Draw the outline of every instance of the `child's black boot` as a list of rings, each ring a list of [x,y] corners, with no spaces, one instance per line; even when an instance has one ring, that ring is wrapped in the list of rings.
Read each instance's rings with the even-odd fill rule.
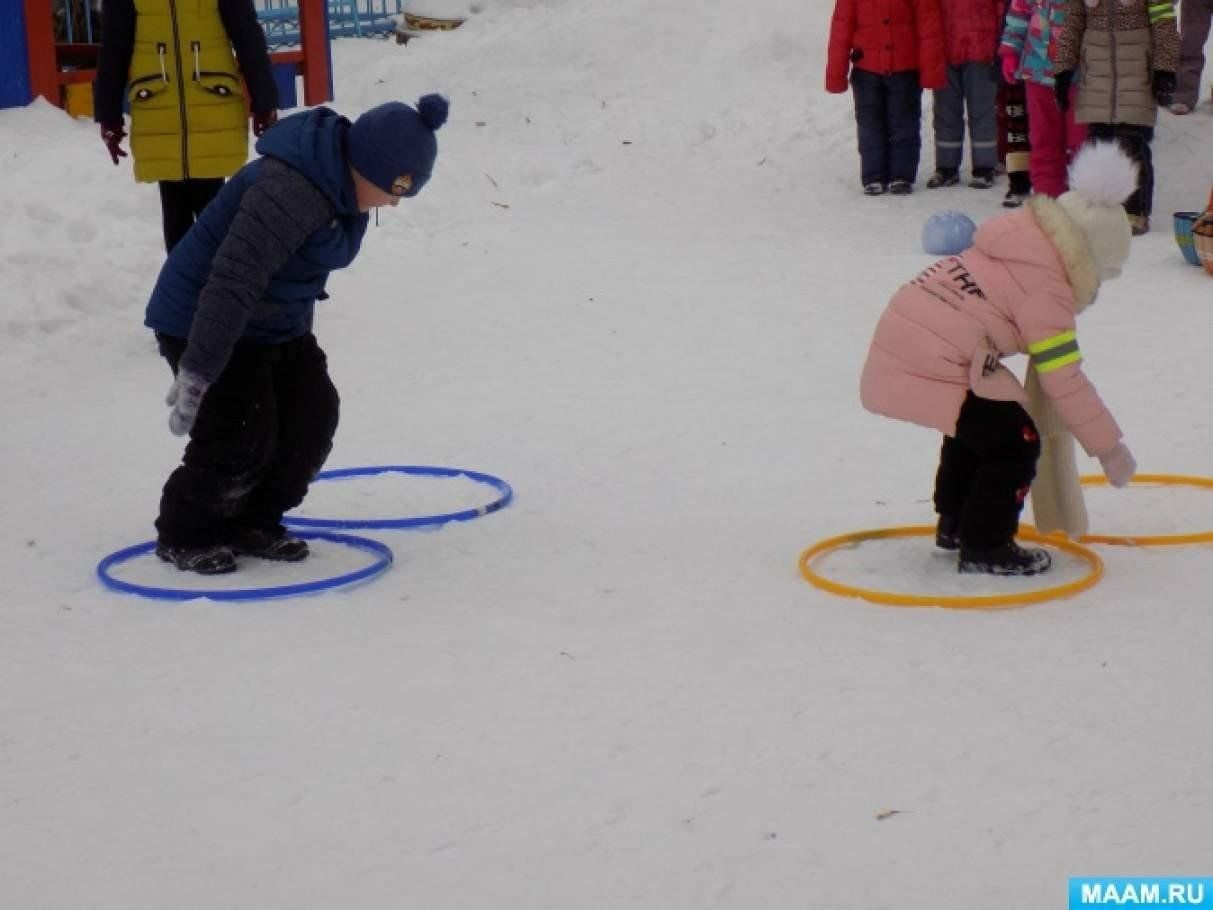
[[[1004,208],[1017,208],[1023,205],[1031,192],[1030,178],[1027,172],[1015,171],[1008,174],[1009,187],[1002,203]]]
[[[926,186],[932,189],[937,188],[954,186],[959,183],[959,170],[956,168],[950,168],[940,167],[927,179]]]
[[[936,534],[936,546],[942,550],[955,551],[960,548],[959,533],[959,518],[952,515],[940,515],[937,523]]]
[[[295,562],[305,559],[310,554],[307,542],[291,535],[280,527],[270,531],[253,528],[239,528],[230,533],[229,540],[232,549],[237,553],[274,561]]]
[[[155,551],[160,560],[174,564],[178,570],[190,571],[203,575],[213,575],[233,572],[238,568],[232,548],[224,545],[214,545],[202,547],[173,547],[158,542]]]
[[[1002,545],[987,549],[972,548],[961,545],[958,568],[960,573],[987,574],[1005,576],[1025,576],[1038,574],[1049,569],[1051,565],[1051,556],[1046,550],[1038,548],[1023,548],[1013,540]]]
[[[991,167],[980,168],[973,168],[971,178],[968,184],[968,187],[982,189],[990,188],[994,185],[995,179],[994,169]]]

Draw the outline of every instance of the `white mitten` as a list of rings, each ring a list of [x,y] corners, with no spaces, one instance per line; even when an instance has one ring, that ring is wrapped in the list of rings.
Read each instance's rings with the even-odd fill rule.
[[[1136,472],[1137,466],[1134,458],[1123,442],[1119,442],[1110,452],[1098,456],[1104,473],[1112,485],[1117,488],[1123,488],[1130,482]]]
[[[170,431],[178,437],[189,433],[194,423],[203,397],[209,387],[209,383],[187,370],[181,369],[178,373],[166,397],[166,404],[172,407],[169,419]]]

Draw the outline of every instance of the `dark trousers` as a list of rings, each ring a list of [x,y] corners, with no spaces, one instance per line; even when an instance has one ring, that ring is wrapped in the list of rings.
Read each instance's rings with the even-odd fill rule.
[[[935,485],[934,504],[938,514],[958,517],[961,545],[966,548],[987,549],[1009,542],[1014,536],[1041,450],[1038,434],[1031,418],[1019,403],[983,399],[969,392],[959,414],[955,436],[944,437]]]
[[[881,75],[853,68],[851,82],[857,124],[862,184],[887,183],[894,180],[916,181],[921,145],[921,91],[917,70]]]
[[[310,333],[282,344],[238,343],[226,369],[205,394],[180,466],[169,476],[163,490],[156,526],[160,541],[168,546],[193,548],[225,543],[229,527],[279,531],[283,514],[301,503],[310,484],[328,457],[338,422],[339,398],[327,371],[326,356]],[[157,334],[160,350],[175,374],[186,345],[185,340]]]
[[[1005,164],[1011,191],[1026,195],[1032,188],[1029,166],[1031,158],[1031,147],[1029,135],[1029,121],[1026,86],[1021,80],[1008,84],[999,80],[997,96],[997,110],[999,157]]]
[[[959,170],[963,159],[965,129],[967,116],[972,169],[993,169],[997,161],[996,83],[990,64],[971,62],[947,67],[948,86],[934,91],[933,125],[935,137],[936,168]]]
[[[1152,208],[1154,181],[1151,147],[1154,131],[1153,127],[1131,124],[1090,123],[1088,127],[1087,140],[1116,141],[1124,151],[1138,166],[1137,188],[1124,204],[1126,212],[1132,215],[1150,215]]]
[[[1213,0],[1182,0],[1180,7],[1181,56],[1177,78],[1177,86],[1174,96],[1174,101],[1184,103],[1194,110],[1198,106],[1201,76],[1205,63],[1204,49],[1209,35],[1211,18],[1213,18]]]
[[[158,184],[161,198],[163,229],[166,252],[171,252],[173,248],[185,235],[206,206],[218,193],[224,184],[223,178],[208,179],[190,179],[178,181],[162,181]]]

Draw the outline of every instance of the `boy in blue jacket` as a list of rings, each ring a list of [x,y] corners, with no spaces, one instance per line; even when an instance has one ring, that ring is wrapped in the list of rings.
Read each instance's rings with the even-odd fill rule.
[[[326,357],[312,333],[314,304],[327,298],[324,287],[331,271],[349,266],[359,252],[371,210],[416,195],[430,178],[438,149],[434,133],[447,119],[447,101],[439,95],[426,95],[413,107],[392,101],[366,112],[353,123],[324,106],[283,119],[256,143],[260,158],[243,167],[226,185],[168,257],[147,306],[145,324],[152,328],[175,377],[168,396],[171,432],[190,436],[182,461],[165,482],[157,522],[157,556],[181,569],[209,575],[235,571],[237,554],[295,562],[308,556],[307,544],[284,530],[282,516],[300,503],[331,450],[338,419],[339,397],[328,375]]]

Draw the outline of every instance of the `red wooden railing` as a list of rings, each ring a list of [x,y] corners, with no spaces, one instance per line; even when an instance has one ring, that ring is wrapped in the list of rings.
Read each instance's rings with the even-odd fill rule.
[[[51,0],[23,0],[29,64],[30,88],[35,97],[41,96],[58,106],[63,106],[62,87],[69,84],[90,83],[95,79],[97,45],[55,44]],[[297,67],[304,83],[304,104],[315,105],[331,100],[328,49],[328,39],[324,0],[299,0],[300,34],[301,50],[281,51],[270,54],[272,63],[290,63]],[[62,68],[69,61],[74,68]]]

